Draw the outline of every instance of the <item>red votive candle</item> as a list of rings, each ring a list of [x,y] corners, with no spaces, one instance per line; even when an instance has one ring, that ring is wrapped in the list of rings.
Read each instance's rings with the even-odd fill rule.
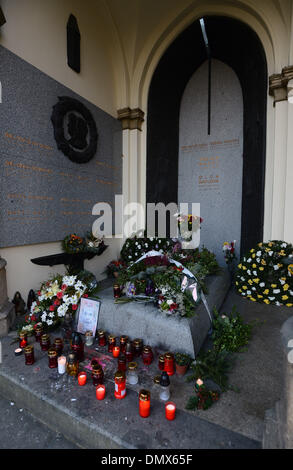
[[[87,378],[86,373],[84,372],[80,372],[78,375],[78,383],[80,386],[84,386],[86,384]]]
[[[165,361],[164,366],[164,371],[166,371],[169,376],[175,375],[174,374],[174,356],[172,353],[168,352],[169,353],[165,353],[164,357]]]
[[[99,400],[103,400],[105,397],[105,392],[106,390],[104,385],[100,385],[96,387],[96,398]]]
[[[165,411],[166,419],[169,420],[174,420],[175,418],[176,407],[175,403],[171,402],[167,402],[165,406]]]
[[[120,347],[118,346],[114,346],[113,349],[113,357],[118,358],[120,354]]]
[[[139,395],[139,413],[141,417],[146,418],[150,415],[150,392],[146,390],[140,390]]]
[[[27,334],[26,332],[21,332],[19,335],[19,346],[20,348],[24,348],[28,345]]]

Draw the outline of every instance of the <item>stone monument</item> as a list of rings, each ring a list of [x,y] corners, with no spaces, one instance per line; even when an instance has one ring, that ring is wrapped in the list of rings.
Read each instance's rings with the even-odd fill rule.
[[[7,292],[6,269],[6,261],[0,257],[0,337],[7,335],[8,332],[14,321],[15,317],[15,311],[14,306],[8,299]]]

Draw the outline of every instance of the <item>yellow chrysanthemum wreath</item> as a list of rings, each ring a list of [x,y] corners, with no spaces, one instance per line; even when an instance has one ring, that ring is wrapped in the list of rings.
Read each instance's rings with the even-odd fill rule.
[[[282,241],[274,241],[266,243],[259,243],[256,248],[252,248],[243,258],[238,266],[236,274],[236,288],[241,295],[255,302],[263,302],[267,304],[284,305],[291,308],[293,305],[293,245]]]

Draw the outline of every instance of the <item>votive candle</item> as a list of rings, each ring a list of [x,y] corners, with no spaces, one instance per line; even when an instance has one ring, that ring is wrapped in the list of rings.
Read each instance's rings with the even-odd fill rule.
[[[96,398],[99,400],[103,400],[105,397],[105,392],[106,390],[104,385],[100,385],[96,387]]]
[[[60,374],[64,374],[66,370],[66,357],[64,356],[60,356],[58,359],[58,373]]]
[[[120,347],[118,346],[114,346],[113,349],[113,357],[118,358],[120,354]]]
[[[166,419],[169,420],[173,420],[175,419],[175,415],[176,407],[175,403],[171,402],[167,402],[165,406],[165,411]]]
[[[86,373],[84,372],[80,372],[78,375],[78,383],[80,386],[84,386],[86,384],[87,378]]]

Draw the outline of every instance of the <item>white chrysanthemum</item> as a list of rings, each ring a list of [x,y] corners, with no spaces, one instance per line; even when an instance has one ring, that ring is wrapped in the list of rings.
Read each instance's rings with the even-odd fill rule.
[[[259,264],[261,260],[260,259],[260,258],[257,258],[256,260]]]
[[[283,285],[285,284],[285,281],[281,279],[279,279],[280,284]]]
[[[251,275],[251,271],[249,270],[247,270],[248,275]]]
[[[249,290],[247,290],[247,295],[251,295],[251,291]]]
[[[279,266],[278,265],[274,265],[273,267],[275,271],[279,269]]]
[[[273,292],[275,294],[279,294],[280,293],[280,289],[274,289]]]
[[[45,321],[47,316],[46,312],[43,312],[42,316],[41,314],[41,319],[43,323]]]
[[[262,253],[260,252],[262,251],[258,251],[257,253],[256,251],[256,256],[259,257],[260,257]]]
[[[257,271],[254,270],[253,273],[253,275],[257,276]]]
[[[263,283],[262,281],[259,285],[261,286],[259,287],[264,287],[265,285],[264,281]]]
[[[268,253],[270,257],[271,256],[273,255],[273,251],[269,251]]]
[[[281,244],[282,249],[283,248],[286,248],[287,246],[287,242],[286,244],[285,242]]]
[[[169,299],[168,301],[167,299],[167,304],[171,306],[174,302],[172,301],[174,300]]]
[[[271,301],[275,300],[275,297],[269,297],[267,298]]]
[[[54,312],[51,312],[47,315],[51,318],[55,317],[54,316]]]
[[[53,322],[50,318],[49,320],[48,318],[47,323],[49,326],[53,324]]]
[[[248,258],[247,261],[247,263],[250,263],[252,260],[252,258]]]

